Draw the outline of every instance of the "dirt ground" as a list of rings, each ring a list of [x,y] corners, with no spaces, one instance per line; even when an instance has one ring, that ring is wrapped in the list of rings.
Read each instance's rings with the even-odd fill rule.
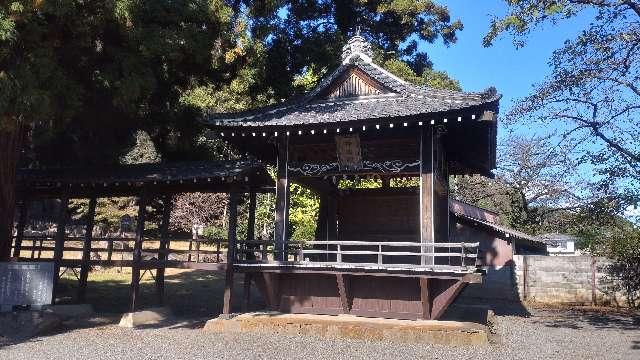
[[[603,308],[542,308],[526,304],[493,303],[496,315],[491,326],[495,333],[491,345],[479,347],[453,347],[434,345],[413,345],[347,340],[332,340],[303,336],[290,336],[267,334],[218,334],[201,331],[205,321],[218,315],[222,306],[223,274],[203,271],[181,270],[168,270],[166,278],[166,304],[176,317],[157,327],[133,330],[118,327],[119,314],[126,312],[131,270],[114,268],[90,273],[86,302],[94,305],[96,316],[86,321],[66,323],[59,331],[28,340],[12,341],[0,339],[0,359],[164,359],[201,358],[242,359],[265,358],[344,359],[396,359],[400,358],[445,359],[640,359],[640,314]],[[141,285],[142,307],[154,306],[156,299],[152,275],[146,274]],[[62,282],[64,301],[73,302],[77,281],[72,273],[66,273]],[[239,301],[242,290],[242,277],[238,277],[234,288],[235,300],[233,311],[240,311]],[[253,296],[250,311],[265,307],[259,296]]]

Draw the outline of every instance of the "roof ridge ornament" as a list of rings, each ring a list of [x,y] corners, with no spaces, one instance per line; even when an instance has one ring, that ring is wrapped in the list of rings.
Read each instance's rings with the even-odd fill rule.
[[[372,62],[373,52],[371,44],[367,42],[367,41],[364,37],[360,35],[360,29],[358,28],[355,35],[348,40],[347,44],[343,47],[342,52],[342,63],[346,64],[350,63],[358,58],[370,63]]]

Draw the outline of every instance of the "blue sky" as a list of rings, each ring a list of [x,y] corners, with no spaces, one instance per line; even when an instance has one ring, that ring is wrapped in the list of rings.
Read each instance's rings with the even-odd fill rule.
[[[441,41],[432,44],[422,43],[420,48],[427,52],[434,64],[434,69],[446,71],[452,78],[459,80],[465,91],[480,91],[494,85],[503,96],[501,103],[501,113],[506,114],[512,106],[513,101],[529,94],[534,84],[542,81],[549,72],[547,63],[554,50],[560,48],[566,39],[572,38],[588,25],[590,19],[585,16],[561,22],[555,26],[551,26],[532,32],[525,48],[516,49],[510,36],[506,35],[496,41],[492,47],[484,48],[481,40],[488,31],[492,15],[500,16],[506,14],[507,8],[503,0],[449,0],[440,2],[446,4],[453,19],[460,19],[464,25],[464,30],[458,33],[458,42],[448,47],[444,46]]]

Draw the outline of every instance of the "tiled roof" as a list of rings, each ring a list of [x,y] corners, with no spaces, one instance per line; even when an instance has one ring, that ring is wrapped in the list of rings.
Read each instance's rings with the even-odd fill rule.
[[[512,237],[518,240],[523,240],[538,243],[545,243],[542,239],[530,235],[523,232],[508,228],[497,224],[497,214],[488,210],[465,203],[454,199],[449,199],[449,206],[450,212],[454,214],[457,218],[464,219],[468,221],[485,227],[497,232],[504,234],[508,237]]]
[[[395,76],[372,62],[366,57],[354,56],[348,63],[344,63],[328,76],[313,90],[301,98],[270,106],[240,113],[210,113],[205,116],[204,123],[212,127],[277,127],[319,124],[357,122],[371,120],[391,119],[398,117],[434,114],[455,111],[461,112],[468,111],[497,110],[497,103],[501,96],[492,88],[480,93],[470,93],[435,89],[411,84]],[[353,68],[357,68],[382,85],[388,91],[384,94],[335,99],[325,99],[317,97],[346,71]]]
[[[263,165],[257,161],[237,160],[228,161],[201,161],[134,165],[104,167],[96,168],[59,168],[37,169],[19,169],[17,175],[18,185],[29,186],[46,183],[67,185],[98,184],[106,186],[118,183],[124,184],[129,183],[138,185],[147,183],[204,180],[226,178],[244,181],[244,177],[265,171]]]

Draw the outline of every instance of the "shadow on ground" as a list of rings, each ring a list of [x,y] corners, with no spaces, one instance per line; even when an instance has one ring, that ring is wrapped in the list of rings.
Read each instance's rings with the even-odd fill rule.
[[[567,309],[551,310],[547,309],[537,311],[535,321],[548,327],[557,328],[582,329],[586,327],[592,327],[598,329],[635,330],[640,330],[640,315],[626,311],[610,309]],[[634,345],[634,349],[640,349],[640,340]]]
[[[170,272],[165,275],[165,293],[164,306],[168,307],[174,316],[186,319],[209,319],[219,315],[223,307],[224,273],[211,271],[196,270]],[[130,273],[125,272],[119,273],[114,272],[109,276],[94,277],[90,276],[86,293],[86,302],[92,305],[97,314],[124,313],[129,311]],[[154,281],[150,274],[146,274],[140,285],[140,309],[158,306],[158,301]],[[61,281],[59,292],[61,303],[74,303],[77,289],[77,281],[73,278],[66,278]],[[236,276],[234,284],[232,311],[240,311],[242,292],[242,276]],[[256,289],[252,286],[249,310],[264,309],[264,304]]]

